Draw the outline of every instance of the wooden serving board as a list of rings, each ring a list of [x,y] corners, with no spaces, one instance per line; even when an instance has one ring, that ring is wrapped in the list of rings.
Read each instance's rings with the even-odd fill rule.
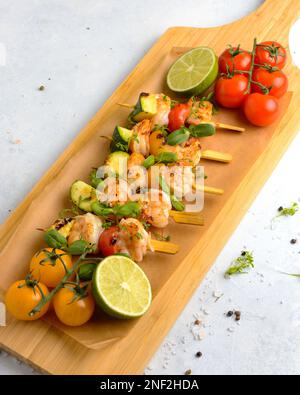
[[[178,242],[183,239],[182,234],[186,235],[181,251],[176,257],[169,257],[159,254],[148,257],[142,265],[152,281],[154,297],[150,311],[141,319],[128,322],[113,320],[102,315],[83,328],[70,330],[49,319],[30,323],[18,322],[9,316],[7,326],[0,329],[0,345],[12,354],[45,372],[63,374],[129,374],[140,373],[172,325],[174,321],[212,264],[262,186],[296,134],[300,125],[300,116],[297,112],[300,95],[300,74],[289,58],[285,70],[288,75],[293,96],[290,104],[291,94],[287,94],[282,103],[282,108],[288,109],[281,122],[272,127],[261,129],[248,126],[247,132],[242,135],[220,133],[204,142],[205,148],[213,148],[232,153],[235,159],[231,165],[205,164],[211,185],[225,188],[226,192],[223,197],[211,197],[206,199],[204,212],[206,225],[202,228],[171,226],[170,231]],[[40,242],[36,233],[30,231],[30,223],[35,220],[36,226],[46,226],[53,219],[57,204],[63,204],[70,182],[77,178],[86,178],[90,166],[100,164],[107,151],[107,145],[100,141],[99,134],[110,134],[115,124],[124,122],[127,112],[115,106],[116,102],[131,102],[140,91],[155,88],[160,91],[164,89],[163,80],[168,66],[184,47],[210,46],[219,54],[228,43],[236,44],[241,43],[242,47],[251,48],[253,37],[249,32],[249,25],[259,41],[274,39],[287,46],[289,29],[300,12],[299,0],[267,0],[259,9],[249,16],[232,24],[212,29],[202,29],[179,27],[169,29],[159,40],[78,136],[3,225],[0,231],[0,292],[4,292],[10,282],[24,274],[29,257],[34,253]],[[221,112],[220,117],[242,124],[246,122],[235,112]],[[19,250],[12,249],[15,240],[25,234],[33,234],[24,241],[25,254],[19,244]],[[35,214],[44,207],[48,208],[35,219]],[[74,171],[74,163],[85,165]],[[42,194],[44,190],[53,192]],[[97,163],[90,162],[97,159]]]

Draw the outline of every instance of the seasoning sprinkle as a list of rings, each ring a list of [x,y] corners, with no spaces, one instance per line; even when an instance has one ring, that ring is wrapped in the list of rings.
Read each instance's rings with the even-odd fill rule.
[[[40,91],[44,91],[45,90],[45,86],[43,85],[42,85],[37,89]]]
[[[241,312],[239,311],[235,311],[234,315],[235,313],[235,319],[236,321],[240,321],[241,317]]]
[[[296,244],[297,243],[297,239],[294,238],[290,240],[291,245],[292,244]]]
[[[189,370],[186,370],[184,374],[187,375],[191,375],[192,373],[191,369],[187,369]]]
[[[198,351],[196,354],[197,359],[198,358],[201,358],[203,354],[201,353],[203,352]]]
[[[234,313],[232,312],[234,311],[228,311],[226,315],[228,317],[232,317]]]

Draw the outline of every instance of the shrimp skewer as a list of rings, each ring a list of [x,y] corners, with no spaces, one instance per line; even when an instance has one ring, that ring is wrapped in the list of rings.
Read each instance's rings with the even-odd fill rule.
[[[151,234],[146,231],[142,223],[138,220],[134,218],[123,218],[119,224],[119,229],[116,244],[118,252],[128,254],[137,262],[141,262],[147,251],[156,251],[174,254],[178,251],[179,247],[175,243],[159,242],[151,239]],[[98,245],[99,239],[104,230],[102,226],[103,222],[101,218],[91,213],[86,213],[86,214],[67,219],[67,223],[72,223],[72,226],[65,235],[69,245],[78,240],[84,240],[94,246],[94,254],[100,253]],[[57,220],[53,226],[57,226],[58,222]],[[67,232],[65,228],[63,232]]]
[[[216,128],[220,129],[229,130],[237,132],[244,132],[245,128],[233,125],[223,123],[219,122],[211,122],[213,113],[213,106],[211,102],[207,100],[199,100],[191,99],[187,102],[191,107],[191,113],[187,120],[187,124],[194,125],[198,125],[201,123],[212,123]],[[157,98],[157,109],[156,113],[152,118],[153,125],[167,126],[169,121],[168,122],[168,117],[171,110],[171,99],[167,96],[163,94],[157,94],[153,95]],[[119,106],[132,109],[136,107],[126,103],[117,103]]]

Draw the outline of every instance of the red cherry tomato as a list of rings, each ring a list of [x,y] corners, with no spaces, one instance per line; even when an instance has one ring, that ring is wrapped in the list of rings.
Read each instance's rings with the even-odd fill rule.
[[[184,125],[187,118],[189,117],[190,113],[190,105],[188,104],[180,104],[182,103],[175,105],[171,110],[169,114],[169,120],[168,129],[172,132],[179,129],[180,127]]]
[[[257,44],[255,56],[255,63],[263,65],[265,64],[282,69],[286,62],[286,50],[282,46],[282,45],[274,41],[268,41]]]
[[[245,99],[247,90],[248,83],[248,79],[245,75],[237,74],[230,78],[222,76],[217,81],[215,88],[215,98],[219,105],[228,108],[236,108],[240,107]]]
[[[274,122],[277,118],[279,114],[279,107],[278,100],[274,96],[261,94],[262,93],[252,93],[246,97],[243,108],[244,113],[249,122],[257,126],[265,126],[269,125]]]
[[[252,58],[250,53],[238,47],[230,47],[221,54],[219,58],[219,67],[220,73],[227,73],[228,69],[231,73],[236,70],[249,71],[251,66],[251,62]]]
[[[270,71],[266,69],[262,68],[255,68],[252,75],[252,80],[260,83],[267,88],[271,88],[269,94],[278,98],[282,97],[287,91],[288,87],[288,80],[285,74],[280,70],[274,71]],[[256,92],[263,93],[262,88],[256,84],[251,84],[251,92]]]
[[[108,229],[105,229],[100,236],[98,244],[99,249],[103,256],[109,256],[114,254],[118,252],[118,248],[117,248],[116,244],[120,230],[118,226],[113,226]]]

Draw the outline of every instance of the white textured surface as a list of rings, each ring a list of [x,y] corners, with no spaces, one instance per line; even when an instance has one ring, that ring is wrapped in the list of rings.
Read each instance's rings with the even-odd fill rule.
[[[69,2],[38,0],[29,0],[25,2],[0,0],[0,44],[6,48],[6,67],[0,67],[0,134],[1,221],[5,219],[9,210],[15,207],[101,105],[166,28],[176,25],[199,26],[212,26],[227,23],[247,14],[263,1],[257,0],[185,0],[147,0],[142,2],[137,0],[120,1],[116,0],[78,0]],[[214,266],[185,309],[162,346],[154,357],[147,372],[181,374],[188,369],[200,374],[300,373],[300,280],[283,275],[279,271],[300,272],[300,243],[299,214],[292,218],[280,218],[272,231],[270,224],[277,208],[300,198],[300,187],[298,181],[300,138],[297,138],[216,262]],[[256,268],[248,275],[225,280],[222,274],[244,246],[254,251]],[[0,374],[14,373],[31,374],[31,369],[2,354],[0,358]],[[196,313],[204,317],[203,341],[194,340],[190,330]],[[242,317],[239,325],[232,319],[223,316],[229,309],[241,309]],[[214,291],[225,293],[215,304]],[[200,350],[204,356],[199,359],[193,355]],[[294,246],[289,243],[291,237],[299,240]],[[37,91],[40,85],[45,85],[45,91]]]

